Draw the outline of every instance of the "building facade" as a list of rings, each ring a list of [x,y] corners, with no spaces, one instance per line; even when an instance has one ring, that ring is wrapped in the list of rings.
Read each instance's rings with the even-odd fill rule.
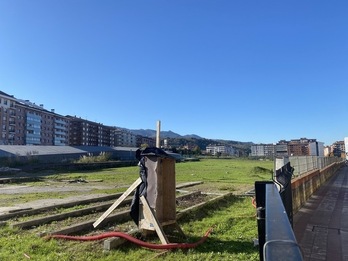
[[[0,131],[0,144],[5,145],[11,144],[15,144],[16,124],[16,112],[15,105],[16,101],[14,97],[0,91],[0,122],[1,126]]]
[[[67,115],[69,122],[69,145],[72,146],[111,146],[111,137],[112,127],[102,125],[104,124],[94,122],[77,117]]]
[[[156,142],[155,138],[140,136],[142,135],[137,135],[136,138],[136,146],[139,147],[144,147],[142,146],[149,147],[154,147],[156,146]]]
[[[319,142],[315,141],[316,142],[310,142],[308,145],[309,152],[309,156],[315,156],[324,157],[325,154],[324,149],[324,144],[323,142]]]
[[[287,156],[289,155],[288,150],[288,143],[290,142],[283,140],[282,140],[277,143],[276,142],[275,149],[275,155],[278,157],[282,157]]]
[[[299,139],[294,139],[289,141],[288,146],[288,150],[289,156],[310,156],[310,151],[309,144],[311,143],[315,143],[317,139],[313,139],[301,138]]]
[[[67,117],[61,116],[57,114],[54,114],[54,145],[59,146],[69,145],[69,121]]]
[[[49,145],[62,146],[66,145],[75,146],[101,146],[137,147],[140,138],[133,134],[128,130],[115,127],[106,126],[102,124],[71,116],[63,116],[58,114],[53,110],[46,110],[42,104],[38,105],[27,100],[22,100],[0,91],[0,145]],[[146,143],[150,145],[154,143],[151,139],[147,139]]]
[[[68,127],[69,123],[66,117],[56,114],[53,110],[49,111],[44,109],[43,105],[37,105],[27,100],[21,100],[17,99],[16,106],[16,126],[15,145],[68,145]]]
[[[223,145],[210,145],[206,147],[206,153],[208,154],[215,155],[213,156],[217,155],[232,156],[236,155],[236,149],[231,146]]]
[[[250,156],[255,157],[264,157],[273,158],[275,154],[275,147],[277,147],[273,144],[256,144],[251,146],[251,152]]]
[[[113,140],[114,140],[113,146],[118,147],[137,147],[137,136],[128,130],[120,128],[114,128],[114,131],[113,129],[112,134],[114,138]]]
[[[346,156],[346,148],[344,139],[343,141],[337,141],[333,143],[331,147],[332,147],[332,152],[334,156],[339,157],[345,158]]]
[[[256,144],[251,146],[251,156],[268,157],[272,155],[277,157],[298,156],[324,156],[324,143],[316,141],[315,139],[300,138],[302,139],[294,139],[289,141],[283,140],[280,141],[274,145],[272,144]]]

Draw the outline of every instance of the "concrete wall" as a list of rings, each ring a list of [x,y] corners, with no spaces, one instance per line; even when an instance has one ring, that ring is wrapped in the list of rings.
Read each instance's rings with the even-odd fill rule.
[[[299,210],[318,188],[322,185],[335,174],[337,170],[341,168],[344,164],[344,162],[337,162],[333,163],[322,169],[318,169],[311,171],[292,180],[292,194],[293,212],[294,214]]]

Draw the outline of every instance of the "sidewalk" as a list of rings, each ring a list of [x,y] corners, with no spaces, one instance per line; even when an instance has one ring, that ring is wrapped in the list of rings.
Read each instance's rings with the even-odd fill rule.
[[[302,250],[303,256],[305,261],[317,261],[321,260],[332,261],[348,261],[348,166],[344,166],[324,185],[314,193],[302,208],[294,215],[293,224],[294,232],[298,243]]]

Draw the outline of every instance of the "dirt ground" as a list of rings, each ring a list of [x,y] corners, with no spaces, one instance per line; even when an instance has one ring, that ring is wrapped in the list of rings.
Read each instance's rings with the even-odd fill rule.
[[[0,195],[9,195],[0,201],[0,215],[7,213],[10,211],[18,211],[22,209],[35,208],[71,202],[73,201],[93,198],[107,195],[104,193],[95,193],[96,190],[108,190],[116,188],[116,186],[103,184],[102,182],[84,182],[83,180],[67,181],[45,180],[45,184],[40,183],[36,187],[34,182],[20,182],[12,183],[5,180],[8,179],[19,177],[24,178],[32,175],[25,173],[19,173],[8,175],[0,172]],[[24,202],[16,202],[16,198],[20,197],[25,194],[42,193],[50,193],[50,192],[55,194],[62,193],[60,197],[42,199]],[[199,191],[203,193],[216,193],[208,184],[203,183],[196,186],[182,189],[186,192]],[[234,194],[242,194],[252,188],[246,187],[238,187],[238,189],[233,191]],[[74,192],[74,196],[65,197],[63,193],[69,193]],[[226,187],[217,193],[222,193],[229,191],[223,191]]]
[[[91,194],[91,191],[99,190],[112,189],[116,186],[110,186],[104,185],[99,182],[63,182],[58,182],[50,181],[43,185],[41,184],[37,186],[31,184],[27,186],[26,182],[14,183],[4,182],[6,183],[0,183],[0,194],[10,196],[0,201],[0,215],[12,211],[29,208],[36,208],[45,206],[58,204],[65,203],[77,200],[87,199],[105,195],[104,193],[98,194],[95,193]],[[49,198],[24,202],[16,202],[15,198],[25,194],[40,193],[46,193],[48,192],[57,193],[61,193],[78,192],[78,195],[73,196],[69,197],[53,198]],[[0,180],[9,178],[2,176]],[[11,199],[10,195],[13,195],[13,199]]]

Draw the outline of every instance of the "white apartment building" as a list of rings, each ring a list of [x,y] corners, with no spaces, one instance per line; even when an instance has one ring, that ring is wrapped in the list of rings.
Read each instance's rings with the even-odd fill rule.
[[[236,155],[236,149],[231,146],[223,145],[210,145],[206,147],[206,153],[213,155],[218,155],[218,154],[231,156]]]
[[[256,144],[251,146],[251,152],[250,156],[255,157],[273,157],[275,153],[275,145],[273,144]]]
[[[118,128],[120,129],[115,129],[113,133],[114,135],[114,146],[127,147],[136,147],[137,145],[137,136],[129,131],[124,129]]]

